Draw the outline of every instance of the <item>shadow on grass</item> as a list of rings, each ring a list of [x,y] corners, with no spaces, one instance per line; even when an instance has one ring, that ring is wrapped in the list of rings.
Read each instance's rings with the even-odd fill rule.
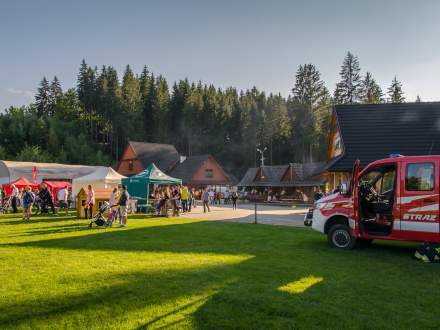
[[[25,231],[22,235],[17,235],[20,236],[34,236],[41,235],[60,234],[72,232],[76,232],[85,231],[89,230],[87,226],[83,224],[79,223],[73,223],[75,224],[71,224],[54,227],[48,227],[43,228],[39,227],[29,231]]]
[[[270,226],[254,226],[243,224],[206,221],[165,225],[119,230],[92,232],[86,236],[67,237],[3,245],[21,247],[37,247],[91,251],[122,251],[192,253],[240,255],[251,255],[255,257],[234,265],[212,267],[208,266],[197,270],[180,270],[158,274],[148,272],[123,274],[119,279],[124,280],[124,284],[110,285],[87,294],[48,298],[36,307],[31,303],[5,306],[0,322],[8,326],[14,326],[38,318],[47,318],[67,312],[83,310],[84,306],[97,310],[104,306],[145,306],[171,302],[182,296],[190,296],[214,288],[218,290],[203,303],[194,314],[195,326],[199,328],[248,328],[254,326],[262,328],[323,327],[336,327],[341,324],[351,327],[358,325],[358,318],[348,319],[341,311],[350,306],[355,310],[364,306],[374,306],[380,301],[392,301],[399,297],[399,304],[383,305],[380,310],[375,309],[375,318],[366,327],[383,327],[390,318],[397,322],[413,322],[421,315],[411,316],[410,307],[404,320],[405,306],[411,306],[420,294],[432,292],[433,285],[439,284],[437,268],[424,268],[423,280],[414,285],[414,278],[420,278],[420,264],[410,259],[415,245],[388,243],[374,244],[370,247],[351,251],[331,250],[326,246],[325,236],[302,229]],[[279,287],[311,275],[324,278],[322,282],[300,294],[293,295],[278,291]],[[174,320],[168,324],[167,319],[193,306],[191,301],[188,306],[180,306],[139,325],[140,330],[164,324],[170,325],[179,323]],[[438,294],[431,294],[430,298],[417,303],[429,306],[440,298]],[[419,322],[422,327],[432,325],[427,318]],[[118,307],[114,312],[117,316],[125,312]],[[359,312],[362,317],[368,316],[365,312]],[[107,313],[105,309],[96,313]]]
[[[34,215],[29,222],[30,223],[50,223],[71,220],[77,220],[76,216],[71,215],[67,216],[53,215]],[[22,220],[23,215],[21,214],[14,214],[12,215],[8,214],[1,217],[0,218],[0,225],[16,225],[23,221]],[[7,220],[2,220],[5,219]]]

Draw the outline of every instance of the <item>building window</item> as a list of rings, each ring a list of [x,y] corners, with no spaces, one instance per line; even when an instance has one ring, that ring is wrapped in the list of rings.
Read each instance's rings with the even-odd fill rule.
[[[130,172],[131,171],[133,170],[133,162],[131,159],[128,164],[128,168]]]
[[[205,169],[205,178],[213,178],[213,170],[211,169]]]
[[[407,191],[430,191],[434,189],[434,163],[417,163],[415,164],[408,164],[406,170],[405,186]]]
[[[334,141],[334,148],[333,157],[339,156],[342,152],[342,145],[341,138],[339,133],[338,132],[335,136]]]

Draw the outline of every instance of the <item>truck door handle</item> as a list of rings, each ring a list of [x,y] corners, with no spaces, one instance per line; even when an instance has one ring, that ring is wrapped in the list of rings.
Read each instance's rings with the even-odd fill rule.
[[[433,203],[436,201],[432,199],[424,199],[423,201],[427,203]]]

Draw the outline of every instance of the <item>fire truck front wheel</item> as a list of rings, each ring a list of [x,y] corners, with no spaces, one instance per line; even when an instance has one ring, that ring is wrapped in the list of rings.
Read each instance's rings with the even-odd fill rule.
[[[348,250],[353,249],[356,243],[356,239],[352,233],[351,229],[347,226],[343,224],[337,224],[332,226],[328,232],[328,242],[330,247]]]

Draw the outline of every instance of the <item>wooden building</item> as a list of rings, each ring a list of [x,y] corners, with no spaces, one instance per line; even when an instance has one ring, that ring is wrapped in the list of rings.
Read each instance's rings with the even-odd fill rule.
[[[386,158],[393,154],[400,154],[408,156],[434,154],[440,154],[440,102],[418,102],[397,104],[388,103],[382,104],[362,104],[340,105],[336,106],[333,112],[331,122],[331,130],[327,154],[328,162],[323,172],[327,180],[327,189],[332,190],[342,183],[350,183],[352,167],[356,159],[360,159],[362,167],[376,160]]]
[[[201,155],[199,156],[192,156],[188,157],[174,167],[168,174],[174,177],[182,179],[183,184],[190,186],[190,187],[201,188],[208,186],[229,186],[233,184],[232,180],[219,163],[210,155]]]
[[[170,171],[180,160],[180,156],[175,147],[171,145],[167,144],[150,143],[144,142],[129,141],[123,153],[117,166],[116,171],[125,176],[131,176],[139,173],[146,169],[152,162],[162,171],[166,173]]]
[[[322,170],[324,163],[316,162],[314,163],[292,163],[284,165],[268,166],[262,166],[254,168],[249,168],[239,183],[237,187],[262,197],[259,199],[266,199],[268,194],[272,193],[274,196],[278,196],[285,199],[300,200],[311,199],[313,195],[313,191],[315,187],[324,187],[324,178],[319,174]]]

